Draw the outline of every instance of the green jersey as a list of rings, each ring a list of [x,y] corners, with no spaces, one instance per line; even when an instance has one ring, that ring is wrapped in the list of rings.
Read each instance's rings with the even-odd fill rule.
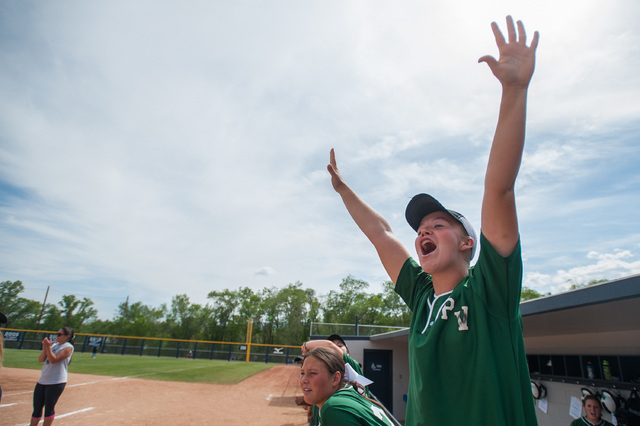
[[[337,391],[325,401],[320,412],[320,426],[364,426],[368,425],[379,426],[393,426],[382,408],[370,401],[360,394],[350,385]]]
[[[398,277],[395,289],[413,312],[409,336],[409,360],[410,374],[406,418],[406,425],[447,425],[528,426],[537,424],[522,334],[522,321],[519,308],[522,277],[522,266],[520,242],[508,257],[504,258],[495,251],[481,233],[481,250],[478,261],[465,278],[451,292],[435,296],[430,276],[411,257],[406,261]]]
[[[595,424],[590,422],[585,418],[587,417],[582,417],[576,420],[574,420],[571,424],[571,426],[613,426],[613,424],[605,420],[601,419],[601,421]]]

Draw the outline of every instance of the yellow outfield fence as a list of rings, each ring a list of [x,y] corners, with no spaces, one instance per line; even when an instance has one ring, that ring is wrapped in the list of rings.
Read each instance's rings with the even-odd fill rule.
[[[98,354],[110,354],[167,357],[251,362],[280,363],[289,364],[294,362],[301,354],[301,349],[299,345],[282,345],[254,343],[250,342],[251,331],[248,327],[247,342],[233,342],[146,337],[124,336],[101,334],[75,333],[75,352],[94,352]],[[41,342],[46,336],[54,340],[58,331],[0,328],[3,334],[5,348],[42,350]]]

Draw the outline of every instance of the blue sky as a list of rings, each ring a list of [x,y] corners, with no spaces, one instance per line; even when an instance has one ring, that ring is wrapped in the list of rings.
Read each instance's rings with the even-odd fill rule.
[[[185,292],[193,302],[205,303],[208,291],[245,286],[258,290],[299,281],[323,295],[336,288],[347,274],[368,281],[376,292],[387,278],[372,247],[353,223],[331,187],[326,167],[330,148],[335,147],[339,166],[348,183],[388,220],[405,245],[413,247],[414,233],[404,221],[404,207],[414,193],[429,192],[453,209],[463,212],[478,228],[483,174],[497,116],[501,88],[486,66],[476,60],[486,54],[498,55],[489,22],[496,20],[503,29],[506,14],[522,19],[530,36],[540,30],[537,65],[530,91],[526,149],[516,188],[525,268],[524,284],[541,292],[565,290],[569,280],[613,279],[640,273],[640,142],[640,30],[637,25],[640,3],[634,0],[604,3],[588,0],[523,2],[507,0],[434,2],[338,1],[288,1],[267,2],[177,1],[0,2],[0,228],[0,280],[23,281],[26,297],[41,300],[50,285],[49,302],[58,302],[64,293],[93,299],[102,317],[109,318],[126,298],[156,307]]]

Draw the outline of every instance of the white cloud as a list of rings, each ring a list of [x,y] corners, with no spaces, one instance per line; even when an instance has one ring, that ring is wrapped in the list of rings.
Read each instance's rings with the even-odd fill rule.
[[[276,273],[275,269],[268,266],[266,266],[259,269],[254,273],[257,275],[261,275],[268,276],[276,274]]]
[[[600,253],[592,251],[587,254],[585,258],[594,263],[585,264],[573,267],[567,270],[561,269],[549,274],[545,274],[537,272],[525,273],[524,281],[523,285],[539,291],[543,293],[548,291],[555,293],[568,290],[572,284],[576,284],[587,283],[593,280],[599,280],[603,279],[610,280],[621,278],[626,276],[640,274],[640,259],[629,250],[616,250],[611,253]]]

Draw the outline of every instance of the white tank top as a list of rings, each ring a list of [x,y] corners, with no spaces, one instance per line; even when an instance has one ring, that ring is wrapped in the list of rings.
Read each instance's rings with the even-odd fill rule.
[[[57,342],[52,345],[51,349],[54,355],[56,355],[65,349],[71,347],[72,351],[71,355],[62,361],[54,364],[51,364],[47,358],[45,361],[38,383],[45,385],[65,383],[67,382],[67,378],[68,366],[70,362],[74,347],[68,341],[60,345]]]

